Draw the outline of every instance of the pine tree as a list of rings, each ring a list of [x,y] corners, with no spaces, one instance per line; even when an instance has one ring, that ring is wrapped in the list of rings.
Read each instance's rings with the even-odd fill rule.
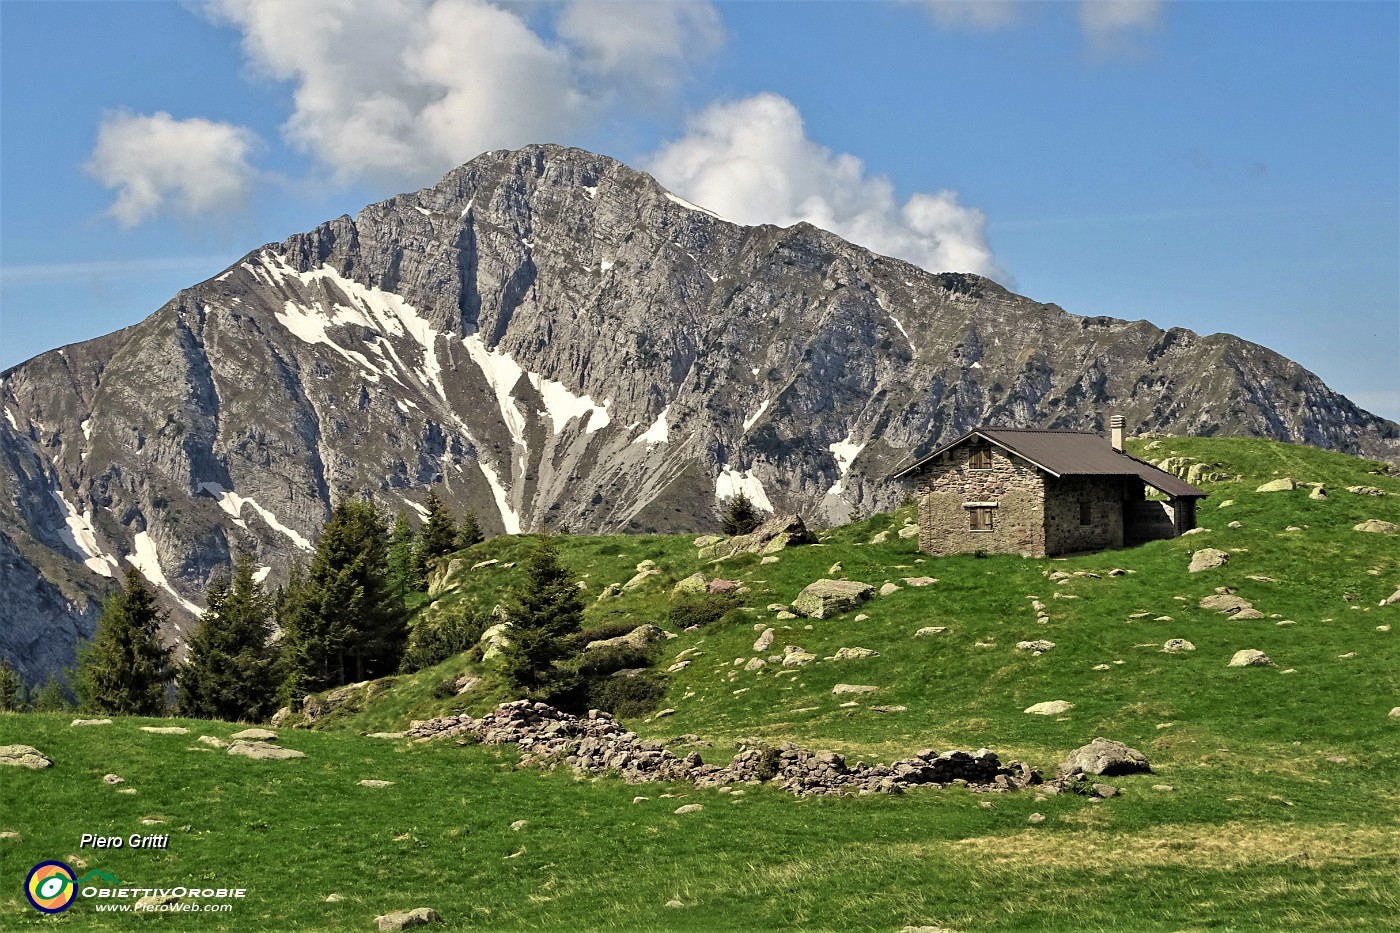
[[[463,517],[458,529],[455,547],[458,550],[466,549],[484,541],[484,534],[474,513],[469,511]]]
[[[752,503],[743,491],[739,491],[729,502],[721,523],[724,534],[729,535],[743,535],[749,533],[759,526],[761,519]]]
[[[391,673],[397,668],[406,638],[405,613],[390,586],[388,574],[388,536],[384,521],[371,503],[353,498],[335,508],[320,537],[313,561],[303,577],[288,584],[279,613],[287,678],[284,693],[289,697]]]
[[[388,572],[390,588],[401,601],[406,599],[409,592],[425,588],[425,581],[418,576],[415,555],[415,537],[406,513],[400,509],[390,538],[388,556]]]
[[[255,579],[252,556],[246,553],[237,556],[232,581],[215,580],[207,594],[208,607],[190,640],[188,659],[178,674],[180,714],[195,718],[262,721],[275,710],[277,686],[276,653],[269,643],[272,628],[273,600]]]
[[[541,536],[538,545],[524,563],[525,579],[509,600],[507,610],[511,626],[507,634],[510,643],[502,650],[502,670],[511,681],[532,695],[546,697],[566,685],[566,676],[554,663],[566,659],[569,654],[564,637],[580,630],[583,611],[583,603],[579,590],[560,561],[558,551],[551,537]]]
[[[80,651],[77,684],[81,705],[89,711],[111,714],[157,716],[164,714],[166,707],[166,687],[171,678],[171,650],[160,641],[160,629],[166,613],[158,607],[153,594],[137,570],[128,568],[121,591],[106,599],[93,641]]]
[[[0,659],[0,712],[17,712],[22,710],[23,704],[24,685],[22,680],[10,665],[8,659]]]
[[[35,694],[31,702],[32,709],[36,712],[55,712],[69,709],[73,706],[67,689],[64,683],[57,674],[51,673],[43,685]]]
[[[435,490],[430,489],[425,502],[428,512],[428,516],[417,537],[416,555],[419,577],[426,582],[436,560],[453,552],[457,535],[457,529],[447,508],[438,497]]]

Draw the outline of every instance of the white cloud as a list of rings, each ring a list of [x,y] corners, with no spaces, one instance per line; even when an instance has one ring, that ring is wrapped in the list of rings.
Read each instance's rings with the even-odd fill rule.
[[[1165,0],[1078,0],[1077,17],[1083,34],[1093,48],[1103,52],[1134,32],[1149,32],[1157,26]],[[922,0],[922,4],[941,27],[953,30],[992,31],[1015,25],[1021,20],[1022,12],[1030,5],[1024,0]],[[1054,4],[1039,4],[1040,10]]]
[[[707,4],[566,4],[560,11],[558,41],[547,41],[515,12],[481,0],[216,0],[213,14],[242,31],[244,52],[253,65],[273,79],[294,83],[294,111],[284,128],[288,140],[329,167],[339,182],[365,178],[385,183],[423,184],[484,150],[561,140],[600,117],[622,88],[657,97],[670,90],[689,63],[714,51],[720,36],[717,13]]]
[[[258,174],[247,159],[257,143],[257,136],[246,128],[199,118],[177,120],[164,111],[148,116],[121,112],[107,116],[99,127],[97,144],[84,169],[108,188],[116,189],[117,196],[109,211],[122,227],[132,227],[163,211],[173,211],[191,216],[240,205]]]
[[[1110,45],[1129,33],[1150,31],[1156,27],[1163,7],[1163,0],[1081,0],[1078,13],[1080,24],[1086,36],[1095,47],[1102,48]]]
[[[688,122],[686,135],[665,145],[647,161],[648,168],[661,182],[685,198],[740,223],[788,225],[804,220],[879,252],[905,259],[932,271],[963,271],[995,276],[1000,274],[985,237],[986,218],[980,210],[959,204],[955,192],[918,193],[899,206],[888,178],[867,175],[861,160],[850,154],[837,154],[807,138],[800,113],[789,100],[767,92],[736,102],[712,105]]]
[[[1017,0],[924,0],[924,5],[940,25],[952,29],[993,30],[1012,24],[1018,16]]]
[[[673,92],[693,63],[711,57],[722,45],[726,35],[717,11],[708,2],[658,2],[654,0],[582,0],[568,4],[560,14],[556,28],[558,35],[575,50],[579,71],[598,78],[625,93],[639,93],[644,99]]]

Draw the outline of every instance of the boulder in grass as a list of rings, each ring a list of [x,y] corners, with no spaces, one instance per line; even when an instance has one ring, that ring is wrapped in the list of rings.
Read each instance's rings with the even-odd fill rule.
[[[189,733],[189,728],[175,726],[167,727],[163,727],[141,726],[141,731],[153,734],[166,735],[184,735]]]
[[[1229,553],[1213,548],[1204,548],[1193,553],[1188,570],[1193,573],[1224,566],[1229,560]]]
[[[709,583],[703,572],[697,572],[675,584],[673,594],[689,593],[694,594],[702,594],[707,592]]]
[[[1230,667],[1274,666],[1274,661],[1262,651],[1255,649],[1242,649],[1233,655],[1228,665]]]
[[[792,605],[798,613],[811,618],[826,619],[853,609],[869,599],[875,589],[869,584],[857,581],[839,580],[817,580],[803,589]]]
[[[259,741],[239,741],[233,743],[228,749],[227,753],[231,755],[247,757],[259,760],[281,760],[305,757],[304,753],[299,751],[282,747]]]
[[[276,741],[278,738],[278,734],[270,730],[259,728],[251,728],[233,734],[230,739],[237,740],[264,741]]]
[[[1035,704],[1025,709],[1024,713],[1028,714],[1049,716],[1062,714],[1073,708],[1073,704],[1063,700],[1054,700]]]
[[[1396,533],[1397,527],[1394,523],[1387,521],[1375,519],[1371,519],[1353,526],[1353,530],[1361,532],[1373,533],[1389,535]]]
[[[80,727],[93,726],[112,725],[112,720],[108,718],[100,719],[80,719],[75,719],[70,723],[70,727]]]
[[[407,930],[433,923],[441,923],[442,919],[438,912],[431,908],[421,907],[408,911],[398,911],[376,917],[377,929],[383,933]]]
[[[5,765],[35,769],[49,768],[53,763],[50,759],[37,749],[27,745],[17,744],[15,745],[0,746],[0,765]]]
[[[1265,483],[1256,488],[1256,492],[1267,493],[1267,492],[1290,491],[1296,489],[1296,484],[1293,479],[1286,477]]]
[[[1058,768],[1060,774],[1082,773],[1108,776],[1151,772],[1151,766],[1145,755],[1117,741],[1100,737],[1072,752]]]

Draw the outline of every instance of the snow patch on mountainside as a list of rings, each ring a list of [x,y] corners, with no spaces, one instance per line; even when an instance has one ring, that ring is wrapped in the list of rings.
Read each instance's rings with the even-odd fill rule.
[[[754,413],[743,422],[743,429],[746,432],[760,419],[770,404],[770,400],[765,399]]]
[[[828,495],[839,495],[842,491],[842,483],[845,475],[853,462],[866,445],[854,443],[854,434],[852,433],[842,441],[829,445],[828,449],[833,455],[837,464],[840,478],[828,490]]]
[[[520,517],[510,505],[508,493],[494,469],[484,461],[478,459],[478,465],[493,493],[505,530],[506,534],[519,534],[521,530]]]
[[[82,557],[85,565],[91,570],[105,577],[113,577],[119,565],[116,560],[102,551],[97,542],[96,534],[92,524],[92,512],[80,513],[66,500],[61,491],[51,489],[50,494],[58,505],[64,517],[65,527],[57,532],[68,548]]]
[[[665,194],[666,199],[678,205],[687,209],[705,214],[713,218],[730,222],[716,213],[686,200],[667,191]]]
[[[656,419],[645,432],[636,438],[633,443],[643,443],[649,445],[663,444],[669,442],[669,426],[667,420],[669,409],[669,404],[661,412]]]
[[[528,375],[530,383],[540,392],[553,425],[553,433],[559,434],[572,418],[589,417],[586,433],[591,434],[607,426],[610,422],[606,402],[602,406],[595,404],[589,395],[577,396],[562,383],[547,379],[531,371]]]
[[[240,527],[247,528],[242,516],[243,506],[247,505],[253,508],[269,526],[286,536],[299,548],[309,551],[314,550],[310,542],[302,535],[281,523],[275,514],[263,507],[250,497],[243,497],[232,491],[223,489],[220,484],[212,482],[200,482],[196,489],[207,493],[215,499],[220,508],[231,516]]]
[[[464,339],[469,355],[481,370],[491,388],[504,422],[509,430],[516,446],[523,448],[525,444],[524,432],[525,424],[524,416],[511,394],[524,371],[509,354],[500,349],[489,350],[479,334],[474,334]]]
[[[755,506],[769,512],[775,511],[760,480],[752,474],[752,470],[736,471],[727,465],[716,480],[715,498],[722,500],[731,498],[740,492],[744,493]]]
[[[194,603],[180,595],[169,582],[161,568],[154,543],[146,531],[137,532],[134,538],[135,554],[127,555],[127,559],[151,585],[163,590],[167,593],[189,612],[198,618],[204,611]]]

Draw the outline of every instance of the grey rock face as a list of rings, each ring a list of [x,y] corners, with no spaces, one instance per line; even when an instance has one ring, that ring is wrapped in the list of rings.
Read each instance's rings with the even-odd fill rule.
[[[970,274],[933,274],[857,247],[811,225],[741,227],[675,200],[649,177],[603,156],[546,145],[484,154],[426,189],[392,198],[253,252],[220,275],[183,291],[137,326],[49,352],[0,374],[0,649],[31,682],[72,662],[75,643],[91,634],[101,599],[128,561],[140,566],[172,613],[167,638],[180,643],[201,607],[205,587],[238,547],[250,549],[272,585],[285,581],[290,561],[305,554],[336,501],[367,493],[390,512],[420,504],[431,483],[452,509],[474,511],[489,533],[563,526],[579,531],[711,531],[718,499],[743,488],[761,507],[828,525],[898,505],[905,491],[887,479],[896,466],[978,423],[1098,429],[1109,411],[1125,415],[1130,430],[1266,436],[1391,459],[1400,458],[1400,427],[1361,411],[1293,362],[1237,338],[1067,313]]]
[[[1095,775],[1119,775],[1135,773],[1150,773],[1151,768],[1147,758],[1140,752],[1127,746],[1123,743],[1100,737],[1071,753],[1058,769],[1060,774],[1072,774],[1078,772]]]

